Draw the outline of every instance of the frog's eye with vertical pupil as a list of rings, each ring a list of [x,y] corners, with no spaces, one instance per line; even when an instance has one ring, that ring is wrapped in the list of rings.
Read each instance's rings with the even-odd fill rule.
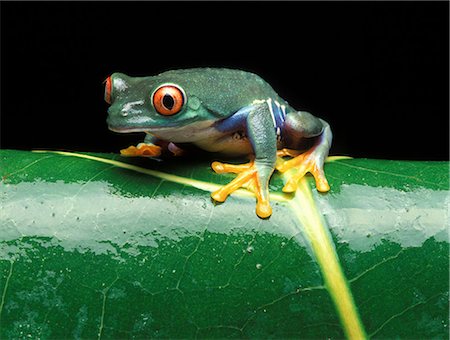
[[[185,101],[185,97],[184,93],[180,87],[173,85],[167,84],[160,87],[153,93],[152,100],[153,105],[159,114],[168,116],[173,115],[181,111]]]
[[[105,87],[104,100],[109,104],[111,104],[112,86],[112,80],[110,75],[104,82],[105,83]]]

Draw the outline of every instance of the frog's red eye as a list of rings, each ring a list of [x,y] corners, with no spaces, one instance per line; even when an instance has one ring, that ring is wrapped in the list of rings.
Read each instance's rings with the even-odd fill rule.
[[[174,85],[163,85],[156,90],[153,95],[152,100],[153,105],[159,114],[168,116],[173,115],[181,111],[184,104],[185,98],[183,91],[178,86]]]
[[[112,86],[112,80],[110,75],[104,82],[105,84],[105,90],[104,97],[105,101],[109,104],[111,104]]]

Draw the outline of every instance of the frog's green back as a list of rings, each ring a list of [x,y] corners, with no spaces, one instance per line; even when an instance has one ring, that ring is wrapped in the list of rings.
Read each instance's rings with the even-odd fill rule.
[[[276,93],[270,85],[257,75],[252,73],[239,70],[220,68],[192,68],[194,69],[177,70],[173,70],[162,73],[155,77],[160,78],[162,82],[175,83],[180,85],[186,92],[188,98],[194,96],[201,100],[203,105],[213,112],[221,116],[233,113],[246,106],[251,104],[254,100],[272,98],[284,102]]]

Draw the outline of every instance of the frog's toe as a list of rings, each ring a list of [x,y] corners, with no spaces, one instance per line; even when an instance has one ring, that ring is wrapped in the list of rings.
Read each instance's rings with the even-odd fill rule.
[[[130,157],[157,157],[161,155],[161,147],[151,144],[141,143],[136,146],[131,146],[125,149],[120,150],[120,154],[123,156]]]
[[[290,177],[282,189],[283,192],[287,193],[291,193],[296,191],[298,187],[298,182],[299,178],[295,176]]]
[[[276,164],[276,169],[281,172],[285,172],[291,169],[300,165],[305,157],[304,157],[303,153],[302,155],[296,156],[286,161],[281,158],[278,158]]]
[[[129,146],[128,148],[120,150],[120,154],[123,156],[129,157],[136,156],[138,152],[136,147],[134,146]]]
[[[237,165],[235,164],[228,164],[215,161],[211,165],[212,169],[217,173],[219,174],[226,173],[235,173],[237,174],[249,169],[253,166],[253,162],[251,162],[244,164]]]
[[[227,197],[233,192],[240,188],[245,186],[253,177],[256,170],[247,170],[240,173],[236,178],[226,185],[215,191],[210,195],[213,199],[219,202],[224,202]],[[213,168],[214,170],[214,165]],[[218,172],[221,173],[223,172]]]
[[[211,166],[214,171],[215,172],[219,174],[225,173],[228,171],[224,170],[227,168],[225,166],[226,164],[219,162],[216,161],[212,163]]]
[[[216,202],[217,202],[221,203],[225,201],[228,195],[222,190],[220,189],[211,193],[211,198]]]
[[[321,192],[328,192],[330,189],[330,187],[324,173],[323,168],[319,167],[315,167],[311,172],[313,175],[315,179],[316,185],[317,190]]]
[[[260,201],[258,200],[256,207],[256,214],[261,218],[267,218],[271,216],[272,214],[272,209],[268,200],[264,200]]]

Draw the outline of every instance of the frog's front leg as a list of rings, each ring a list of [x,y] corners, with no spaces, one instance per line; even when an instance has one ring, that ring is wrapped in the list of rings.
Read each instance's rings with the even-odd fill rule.
[[[316,137],[315,144],[307,151],[297,156],[292,150],[280,150],[278,156],[292,156],[293,158],[287,161],[278,161],[276,168],[281,172],[285,172],[290,169],[296,169],[296,171],[288,180],[283,188],[283,192],[294,192],[297,188],[299,180],[309,171],[314,177],[318,191],[325,192],[330,189],[328,182],[325,176],[323,168],[325,159],[331,146],[332,134],[329,124],[323,120],[317,118],[306,112],[291,112],[286,117],[285,125],[283,131],[285,138],[291,142],[291,145],[295,145],[303,138],[307,138]]]
[[[212,197],[215,201],[222,202],[234,191],[242,187],[246,188],[254,192],[257,198],[256,213],[260,218],[269,218],[272,212],[269,200],[269,191],[268,186],[270,178],[274,170],[276,159],[276,136],[270,112],[266,103],[256,104],[248,108],[248,114],[245,120],[245,128],[249,139],[252,145],[254,153],[254,157],[251,162],[241,165],[226,164],[218,162],[213,162],[212,167],[215,172],[220,173],[225,173],[229,172],[239,174],[236,178],[228,184],[211,194]],[[225,120],[224,125],[229,124]]]

